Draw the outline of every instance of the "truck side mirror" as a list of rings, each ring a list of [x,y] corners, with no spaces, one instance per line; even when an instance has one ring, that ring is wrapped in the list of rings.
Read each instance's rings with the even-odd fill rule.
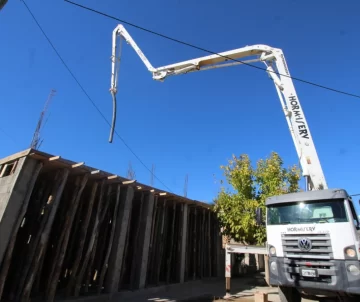
[[[258,226],[262,226],[264,224],[263,221],[263,212],[262,210],[264,209],[260,208],[256,208],[256,223]]]

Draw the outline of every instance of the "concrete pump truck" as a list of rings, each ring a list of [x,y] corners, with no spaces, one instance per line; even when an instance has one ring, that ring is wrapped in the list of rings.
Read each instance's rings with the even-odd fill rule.
[[[300,302],[303,296],[309,299],[333,298],[339,301],[360,301],[360,225],[352,199],[344,189],[329,189],[327,185],[306,119],[292,81],[288,67],[282,50],[264,45],[253,45],[161,67],[154,68],[121,23],[114,29],[112,39],[112,69],[110,90],[113,100],[113,121],[109,141],[112,142],[116,115],[116,98],[119,66],[121,55],[121,43],[124,39],[136,52],[152,75],[154,80],[163,81],[168,77],[192,72],[252,63],[261,62],[265,64],[267,73],[274,83],[290,131],[306,182],[306,191],[270,197],[266,201],[266,223],[267,243],[265,248],[268,259],[270,285],[278,287],[281,302]],[[261,221],[263,216],[260,208],[256,215],[258,224],[265,224]]]

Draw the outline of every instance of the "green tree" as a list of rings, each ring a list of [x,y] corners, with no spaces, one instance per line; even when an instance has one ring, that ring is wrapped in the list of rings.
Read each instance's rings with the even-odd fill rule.
[[[259,160],[255,168],[252,167],[250,159],[248,155],[243,154],[238,157],[233,155],[231,160],[229,160],[228,165],[220,167],[223,171],[228,187],[222,186],[220,191],[215,199],[215,203],[213,209],[216,213],[223,229],[223,235],[227,235],[239,242],[246,244],[263,244],[266,240],[266,235],[265,228],[256,224],[255,216],[256,208],[260,207],[264,209],[263,213],[265,214],[265,201],[267,197],[286,193],[299,191],[300,171],[296,165],[284,169],[282,160],[276,152],[272,152],[268,158]]]

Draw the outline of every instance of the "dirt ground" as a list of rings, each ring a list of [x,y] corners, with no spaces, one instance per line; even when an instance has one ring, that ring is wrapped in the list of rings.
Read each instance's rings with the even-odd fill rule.
[[[254,296],[257,291],[268,293],[268,302],[280,302],[277,289],[267,286],[264,278],[264,274],[249,275],[231,279],[231,297],[224,300],[225,292],[225,278],[201,280],[186,282],[182,284],[175,284],[150,288],[134,291],[125,291],[114,294],[110,296],[106,295],[91,297],[83,297],[75,301],[80,302],[116,302],[120,301],[135,302],[254,302]],[[302,302],[314,302],[316,301],[303,299]],[[57,300],[64,302],[66,300]]]
[[[220,279],[202,280],[173,285],[133,292],[134,293],[120,293],[110,301],[147,302],[216,302],[254,302],[254,294],[258,291],[268,293],[268,302],[280,302],[277,290],[278,289],[267,286],[263,274],[256,274],[258,275],[244,276],[231,279],[231,298],[223,299],[225,295],[225,278]],[[302,302],[315,302],[312,300],[304,300],[303,298]]]

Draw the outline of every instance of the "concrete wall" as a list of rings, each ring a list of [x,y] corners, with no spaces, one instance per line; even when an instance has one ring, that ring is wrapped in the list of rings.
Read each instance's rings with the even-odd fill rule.
[[[36,161],[30,158],[23,157],[7,164],[15,164],[12,174],[4,176],[4,172],[0,180],[0,265],[7,247],[15,222],[16,222],[25,197],[29,189],[29,185],[31,182],[34,169],[36,165]],[[2,168],[2,172],[7,168],[5,163]]]

